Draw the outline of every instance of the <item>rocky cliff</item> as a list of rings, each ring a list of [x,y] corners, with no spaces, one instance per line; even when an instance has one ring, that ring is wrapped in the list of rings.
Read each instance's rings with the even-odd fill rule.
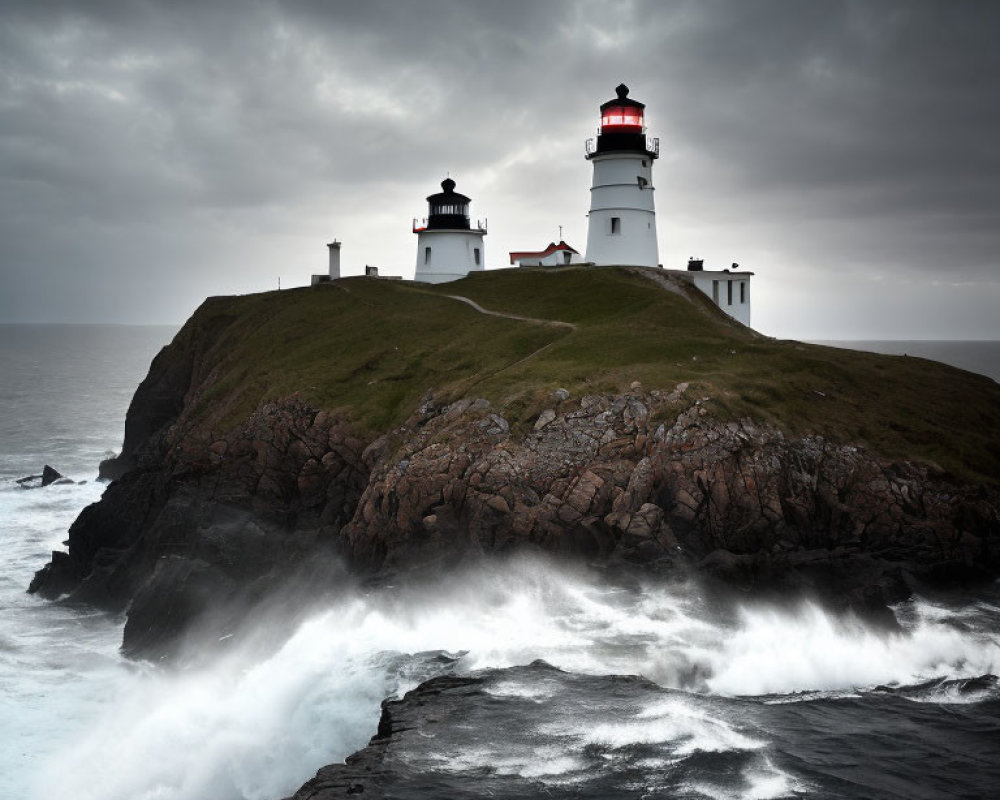
[[[938,365],[768,341],[730,323],[679,289],[628,272],[565,270],[558,274],[490,276],[448,285],[451,292],[477,298],[478,311],[440,292],[362,280],[277,295],[209,300],[154,361],[129,410],[123,453],[101,469],[112,481],[100,502],[86,509],[70,529],[68,553],[57,552],[32,583],[31,591],[128,610],[124,647],[147,658],[168,652],[195,626],[226,630],[276,587],[339,581],[342,562],[355,574],[378,575],[445,565],[459,559],[532,547],[626,570],[698,570],[740,590],[806,588],[855,606],[879,606],[906,593],[914,580],[967,580],[1000,574],[1000,494],[995,481],[1000,454],[994,425],[1000,393],[995,383]],[[503,309],[495,319],[481,313],[491,300]]]

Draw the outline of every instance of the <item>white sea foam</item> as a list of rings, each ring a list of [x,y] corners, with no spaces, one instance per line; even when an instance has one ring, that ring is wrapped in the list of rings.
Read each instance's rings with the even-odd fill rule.
[[[78,722],[37,783],[37,796],[68,795],[87,800],[185,800],[204,797],[265,799],[291,791],[320,766],[345,757],[373,735],[382,697],[404,691],[431,673],[391,654],[441,650],[465,653],[454,667],[460,671],[525,664],[539,657],[562,669],[591,674],[643,674],[666,686],[693,686],[728,695],[841,689],[883,683],[910,683],[933,676],[973,676],[997,670],[997,641],[949,627],[946,615],[924,614],[907,633],[886,634],[806,604],[792,610],[746,607],[731,621],[716,621],[704,611],[693,587],[657,587],[637,594],[614,589],[541,560],[524,560],[451,577],[447,585],[367,595],[349,594],[306,621],[277,651],[237,651],[202,670],[178,675],[126,666],[113,655],[117,634],[101,667],[52,674],[65,682],[56,714],[74,716]],[[698,751],[750,750],[767,747],[759,737],[689,701],[670,699],[663,705],[565,732],[572,739],[613,748],[642,743],[668,743],[677,757]],[[494,687],[494,694],[544,698],[544,688],[510,683]],[[532,772],[530,755],[507,766],[525,776]],[[573,774],[571,760],[538,768]],[[75,635],[68,633],[37,645],[44,651]]]
[[[739,786],[718,786],[704,781],[692,783],[688,788],[712,800],[779,800],[783,798],[807,796],[808,792],[804,784],[787,773],[775,767],[765,755],[742,772],[743,783]]]
[[[697,752],[722,752],[761,748],[765,743],[741,733],[728,722],[702,708],[694,699],[672,696],[640,710],[631,718],[624,721],[598,724],[591,727],[583,734],[583,741],[588,744],[599,744],[613,748],[620,748],[638,744],[655,744],[672,743],[671,752],[679,756],[685,756]]]
[[[559,688],[553,684],[537,683],[531,684],[523,682],[509,681],[502,681],[486,688],[488,694],[498,697],[513,697],[532,700],[539,700],[551,697]]]
[[[566,752],[565,748],[553,746],[525,747],[513,747],[497,741],[493,747],[463,747],[461,751],[437,753],[427,762],[427,766],[441,771],[454,773],[469,772],[487,772],[502,775],[513,775],[545,782],[555,778],[562,782],[572,773],[582,770],[586,764],[580,757]]]
[[[303,624],[280,649],[268,655],[236,653],[203,670],[177,676],[151,670],[122,671],[113,688],[100,686],[108,708],[60,752],[38,786],[40,795],[66,794],[85,800],[183,800],[200,796],[270,798],[294,789],[320,765],[346,757],[373,734],[382,697],[407,690],[428,673],[406,669],[391,654],[434,650],[469,651],[455,664],[459,671],[524,664],[540,657],[563,669],[594,674],[646,673],[665,683],[691,669],[704,675],[709,690],[725,694],[754,694],[914,681],[926,675],[982,674],[996,661],[996,646],[928,619],[908,633],[884,634],[806,604],[795,610],[744,608],[733,625],[714,623],[697,609],[695,595],[662,588],[637,596],[610,589],[541,561],[524,561],[454,577],[447,586],[344,598]],[[676,757],[699,751],[754,750],[767,746],[760,737],[705,709],[691,697],[675,696],[629,715],[563,727],[561,734],[582,745],[593,743],[607,747],[667,743]],[[526,775],[532,771],[530,754],[519,760],[498,750],[490,755],[495,764]],[[495,694],[537,695],[542,689],[508,682],[492,689]],[[83,697],[95,689],[84,683],[76,688]]]
[[[711,674],[706,683],[712,691],[736,696],[873,686],[879,684],[913,684],[935,677],[971,677],[995,671],[1000,663],[1000,640],[996,635],[967,633],[927,618],[905,632],[887,632],[871,628],[852,618],[837,617],[808,602],[793,610],[743,608],[735,631],[720,640],[718,649],[705,654]]]

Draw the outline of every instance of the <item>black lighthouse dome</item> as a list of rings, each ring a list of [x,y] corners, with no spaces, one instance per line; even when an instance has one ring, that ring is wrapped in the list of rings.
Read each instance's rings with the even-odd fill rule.
[[[429,206],[426,229],[430,230],[437,229],[466,230],[470,229],[469,206],[470,198],[454,191],[456,184],[450,177],[441,182],[442,192],[431,195],[426,198]]]
[[[595,146],[591,147],[588,141],[587,157],[613,152],[635,152],[642,153],[652,158],[658,158],[658,139],[648,139],[645,133],[644,114],[645,104],[629,97],[629,87],[623,83],[616,87],[616,97],[600,105],[601,119]]]

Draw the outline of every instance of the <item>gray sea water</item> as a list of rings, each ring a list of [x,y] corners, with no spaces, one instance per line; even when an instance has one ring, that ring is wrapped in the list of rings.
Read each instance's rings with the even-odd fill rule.
[[[1000,342],[988,340],[975,340],[971,341],[955,340],[944,341],[930,340],[822,340],[813,343],[843,348],[884,354],[913,356],[937,361],[990,377],[994,380],[1000,382]]]
[[[125,409],[151,358],[174,330],[142,327],[0,326],[0,780],[0,799],[70,797],[76,800],[275,800],[293,791],[321,765],[342,759],[365,744],[376,728],[382,698],[403,692],[440,668],[439,651],[454,654],[447,669],[463,674],[544,660],[566,671],[564,681],[494,678],[489,702],[503,735],[479,730],[474,748],[462,734],[422,748],[418,796],[447,797],[447,786],[469,797],[900,798],[995,797],[1000,781],[1000,695],[993,681],[965,682],[1000,671],[1000,593],[916,599],[895,609],[903,630],[891,634],[796,599],[781,607],[737,603],[723,611],[706,601],[694,584],[668,584],[621,588],[544,561],[525,560],[455,575],[447,585],[390,596],[346,591],[266,650],[234,650],[186,670],[168,671],[120,657],[122,618],[89,609],[44,601],[24,593],[32,575],[61,544],[76,514],[103,491],[94,480],[98,462],[121,445]],[[81,483],[24,491],[15,479],[38,472],[45,462]],[[604,675],[643,674],[659,686],[621,701]],[[941,359],[969,363],[961,345],[949,343]],[[992,369],[998,364],[1000,345],[992,343]]]

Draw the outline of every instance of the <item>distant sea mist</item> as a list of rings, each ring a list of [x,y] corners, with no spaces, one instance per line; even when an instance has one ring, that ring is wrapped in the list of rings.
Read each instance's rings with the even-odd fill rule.
[[[1000,382],[1000,341],[991,340],[812,340],[810,343],[855,350],[895,355],[904,355],[925,358],[981,374]]]

